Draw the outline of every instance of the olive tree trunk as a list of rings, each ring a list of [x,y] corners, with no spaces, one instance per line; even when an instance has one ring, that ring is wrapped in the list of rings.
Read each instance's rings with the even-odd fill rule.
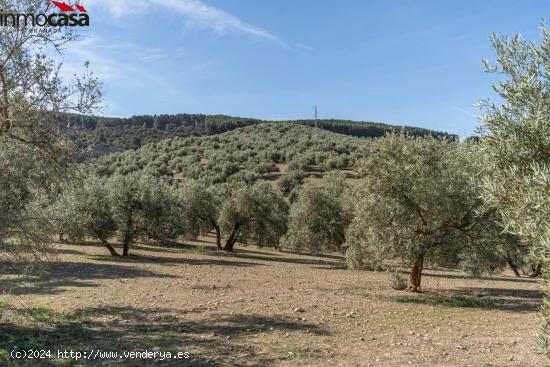
[[[535,266],[531,267],[533,268],[533,271],[531,275],[529,276],[532,278],[536,278],[540,276],[541,274],[542,264],[540,263]]]
[[[100,239],[100,240],[110,252],[112,256],[120,256],[116,250],[104,239]]]
[[[133,219],[131,215],[127,217],[126,229],[123,241],[123,256],[128,256],[129,254],[129,246],[132,241],[133,235]]]
[[[408,285],[407,290],[415,292],[420,291],[421,285],[421,279],[423,267],[424,258],[424,254],[419,254],[414,261],[411,271]]]
[[[505,259],[508,264],[514,273],[516,277],[521,277],[521,275],[519,271],[518,267],[513,261],[510,257],[506,256],[505,255]]]
[[[129,256],[129,240],[127,240],[125,239],[123,243],[123,256]]]
[[[215,231],[216,235],[216,246],[218,251],[222,250],[221,239],[221,233],[220,228],[217,224],[213,224],[213,227]]]
[[[225,244],[224,249],[225,251],[229,251],[232,252],[237,239],[240,232],[240,225],[236,224],[233,229]]]

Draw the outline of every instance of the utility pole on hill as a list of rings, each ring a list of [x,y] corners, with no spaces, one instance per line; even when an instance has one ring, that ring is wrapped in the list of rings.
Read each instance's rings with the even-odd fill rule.
[[[317,105],[314,105],[314,109],[315,123],[315,128],[318,128],[318,112]]]

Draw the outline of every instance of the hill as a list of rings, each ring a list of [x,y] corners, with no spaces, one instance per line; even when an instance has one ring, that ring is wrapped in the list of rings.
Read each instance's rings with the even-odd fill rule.
[[[167,139],[157,143],[148,144],[136,150],[129,150],[119,153],[105,156],[95,161],[99,175],[125,174],[135,171],[144,171],[151,175],[171,179],[196,179],[208,184],[215,184],[236,180],[245,181],[250,183],[262,178],[271,179],[283,173],[292,172],[298,175],[306,175],[338,169],[351,169],[369,143],[371,139],[353,137],[297,124],[282,123],[262,123],[211,136],[182,138],[178,137]]]
[[[164,115],[151,115],[133,116],[129,118],[118,118],[65,114],[60,117],[60,125],[71,127],[71,136],[80,150],[85,151],[88,156],[97,156],[129,149],[136,149],[146,144],[160,141],[167,138],[212,135],[251,125],[276,122],[249,118],[244,118],[221,115],[187,114]],[[404,129],[412,136],[428,135],[457,138],[450,134],[416,127],[392,125],[381,123],[361,121],[337,120],[319,120],[318,125],[321,129],[357,137],[379,137],[390,131]],[[294,120],[285,122],[309,126],[315,126],[315,120]]]

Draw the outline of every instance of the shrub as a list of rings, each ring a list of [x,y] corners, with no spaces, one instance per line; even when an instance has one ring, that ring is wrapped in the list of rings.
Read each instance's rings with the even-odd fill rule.
[[[406,278],[402,276],[399,272],[393,269],[391,269],[387,271],[387,277],[389,282],[392,289],[397,290],[405,290],[407,287],[407,282]]]

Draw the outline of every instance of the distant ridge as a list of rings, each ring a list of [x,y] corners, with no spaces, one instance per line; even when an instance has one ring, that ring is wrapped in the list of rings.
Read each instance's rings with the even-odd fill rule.
[[[173,137],[180,137],[212,135],[255,124],[278,122],[288,122],[314,127],[316,121],[312,119],[275,121],[220,115],[190,114],[180,114],[142,115],[125,118],[104,117],[70,114],[65,114],[60,117],[60,124],[67,127],[70,135],[80,149],[87,152],[85,156],[98,156],[129,149],[136,149],[147,143],[152,143]],[[329,119],[318,120],[319,128],[333,132],[358,137],[378,138],[392,131],[400,131],[403,127],[407,133],[413,136],[427,136],[442,137],[455,140],[459,138],[456,135],[428,129],[408,126],[394,125],[376,122]]]

